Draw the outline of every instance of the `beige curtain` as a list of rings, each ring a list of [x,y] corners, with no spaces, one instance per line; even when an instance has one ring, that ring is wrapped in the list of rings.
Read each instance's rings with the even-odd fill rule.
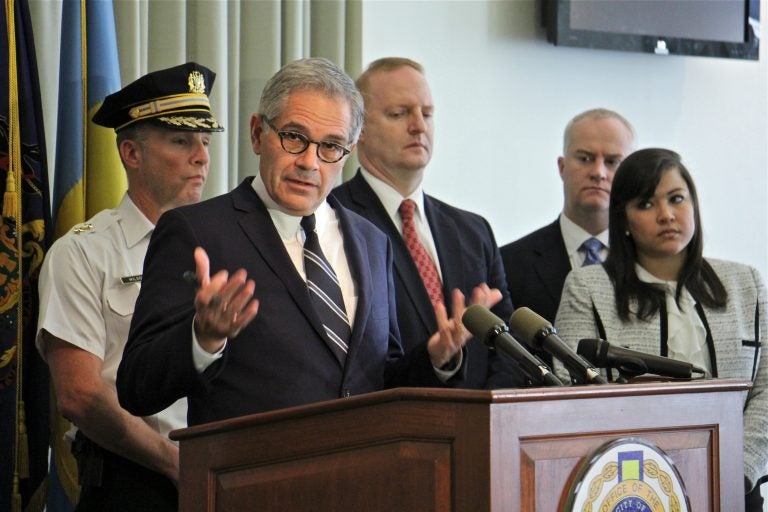
[[[217,76],[212,96],[212,108],[227,131],[216,135],[211,150],[211,171],[204,196],[209,197],[229,191],[245,177],[256,173],[257,159],[251,149],[248,128],[250,116],[257,108],[261,91],[267,79],[284,64],[298,58],[314,56],[329,58],[355,78],[360,71],[362,63],[361,40],[362,0],[113,0],[122,83],[126,84],[147,72],[194,60],[214,70]],[[56,109],[61,0],[30,0],[38,57],[43,85],[42,91],[51,183],[55,150]]]

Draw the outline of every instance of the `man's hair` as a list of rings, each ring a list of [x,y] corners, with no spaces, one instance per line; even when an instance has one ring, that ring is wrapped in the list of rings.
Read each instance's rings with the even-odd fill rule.
[[[355,83],[358,89],[365,98],[370,90],[370,80],[371,76],[379,72],[384,72],[393,71],[405,67],[409,67],[419,72],[420,74],[425,75],[424,67],[417,62],[407,58],[401,57],[384,57],[376,60],[370,63],[366,70],[358,77]]]
[[[596,120],[610,118],[615,119],[622,123],[630,132],[634,142],[635,136],[635,130],[628,120],[616,112],[605,108],[594,108],[581,113],[572,118],[565,127],[563,138],[563,154],[566,155],[571,139],[571,132],[576,124],[584,120]]]
[[[331,98],[342,98],[349,104],[351,115],[349,143],[356,143],[361,130],[363,121],[363,100],[352,79],[342,70],[329,60],[322,58],[309,58],[297,60],[284,66],[268,80],[262,93],[259,108],[260,115],[271,121],[281,116],[286,99],[292,94],[299,91],[315,91],[320,92]]]
[[[163,128],[155,126],[147,122],[139,122],[124,129],[117,132],[116,135],[116,143],[121,162],[125,168],[125,163],[119,151],[119,148],[122,142],[126,140],[131,140],[143,147],[150,133],[163,130]]]
[[[146,140],[150,132],[154,127],[148,123],[136,123],[116,133],[116,141],[118,148],[123,140],[132,140],[142,144]]]

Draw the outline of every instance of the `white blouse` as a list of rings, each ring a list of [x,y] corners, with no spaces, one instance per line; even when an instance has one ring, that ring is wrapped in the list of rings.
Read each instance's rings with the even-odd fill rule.
[[[667,346],[669,358],[686,361],[707,371],[707,376],[711,378],[712,372],[711,360],[706,342],[706,330],[701,319],[695,309],[696,301],[687,289],[683,288],[680,298],[680,308],[674,298],[678,282],[662,280],[651,274],[637,262],[635,266],[638,277],[642,282],[660,284],[665,291],[668,328]]]

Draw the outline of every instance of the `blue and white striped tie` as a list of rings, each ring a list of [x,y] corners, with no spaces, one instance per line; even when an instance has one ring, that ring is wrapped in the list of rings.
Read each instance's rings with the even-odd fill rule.
[[[584,241],[580,247],[585,253],[585,257],[582,266],[587,266],[602,263],[602,260],[600,252],[603,246],[602,242],[596,238],[592,237]]]
[[[350,326],[337,276],[323,254],[315,228],[315,216],[313,214],[302,218],[301,225],[305,232],[305,240],[303,252],[306,280],[311,299],[325,329],[329,345],[340,362],[344,364],[351,332]]]

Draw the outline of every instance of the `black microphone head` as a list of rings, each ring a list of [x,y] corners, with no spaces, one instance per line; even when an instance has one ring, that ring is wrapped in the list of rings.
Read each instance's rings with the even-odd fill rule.
[[[511,329],[521,337],[525,341],[533,346],[538,346],[538,336],[543,330],[552,329],[551,323],[527,307],[520,307],[513,312],[509,320],[509,325]]]
[[[602,339],[581,339],[578,343],[577,354],[583,357],[596,366],[601,366],[601,361],[600,350]],[[602,354],[603,358],[604,354]]]
[[[619,356],[616,349],[612,351],[610,343],[601,339],[581,339],[578,344],[577,353],[588,360],[597,367],[604,368],[615,368],[621,373],[630,376],[636,376],[648,372],[647,364],[641,359],[642,354],[638,353],[633,354],[630,350],[623,350]]]
[[[481,305],[476,304],[467,308],[463,315],[461,320],[463,324],[472,334],[476,338],[480,340],[485,344],[489,344],[490,339],[501,332],[507,332],[507,327],[503,320]]]

